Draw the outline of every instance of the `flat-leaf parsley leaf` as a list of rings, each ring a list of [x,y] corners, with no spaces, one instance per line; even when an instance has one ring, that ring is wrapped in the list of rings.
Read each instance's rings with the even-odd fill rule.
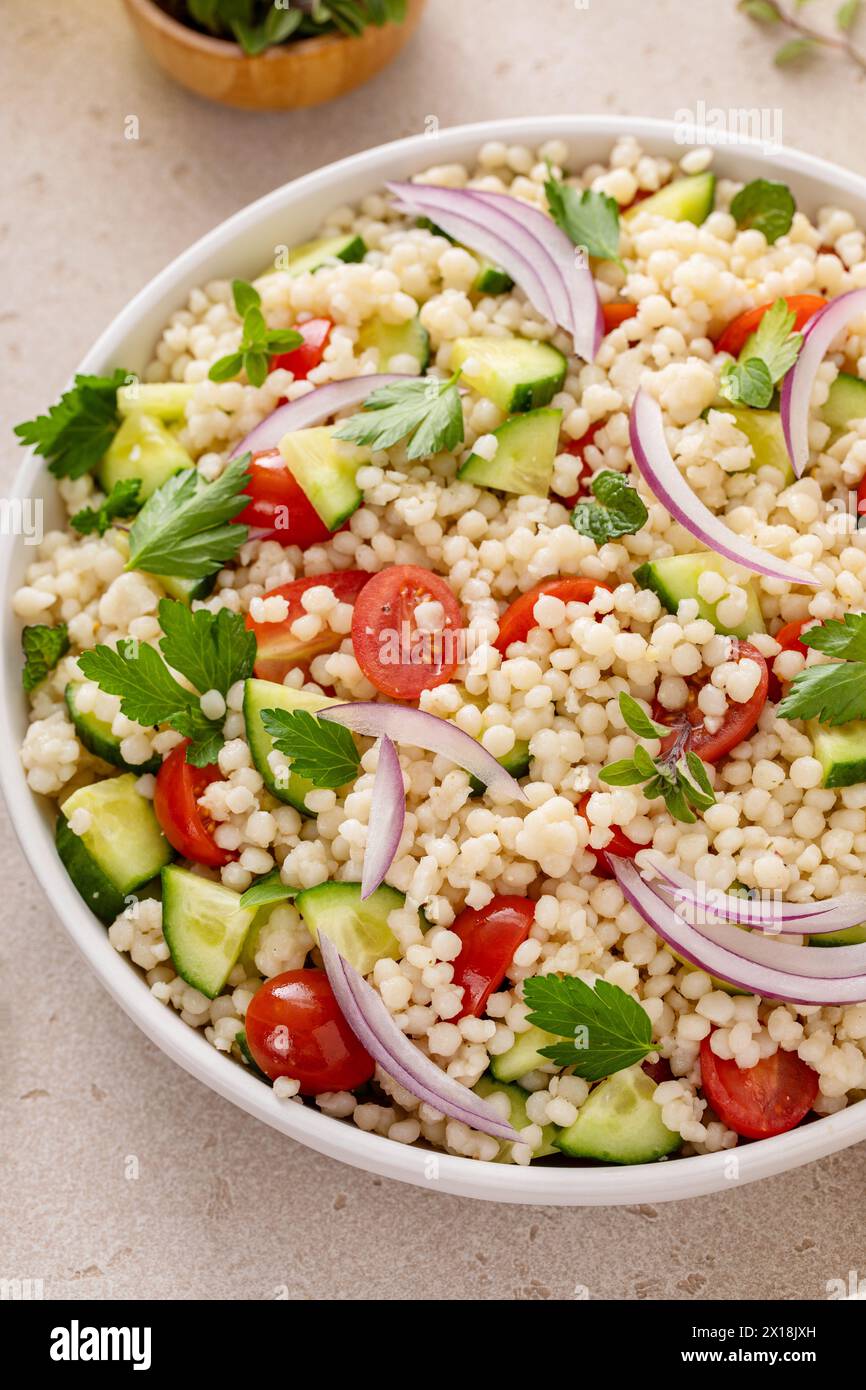
[[[524,999],[531,1011],[527,1017],[528,1023],[563,1037],[562,1041],[541,1048],[541,1054],[561,1066],[571,1066],[577,1074],[589,1081],[597,1081],[641,1061],[653,1050],[651,1021],[641,1004],[619,987],[599,978],[592,987],[578,977],[532,976],[524,982]]]
[[[336,789],[355,779],[360,765],[360,759],[353,737],[348,730],[332,721],[322,721],[307,710],[264,709],[260,715],[266,732],[273,738],[275,748],[290,760],[292,772],[311,781],[316,788]]]
[[[364,403],[361,411],[340,423],[334,432],[334,437],[384,451],[404,439],[408,440],[406,451],[409,459],[425,458],[442,451],[452,451],[464,438],[463,413],[456,375],[444,382],[432,377],[416,378],[391,383],[374,391]]]

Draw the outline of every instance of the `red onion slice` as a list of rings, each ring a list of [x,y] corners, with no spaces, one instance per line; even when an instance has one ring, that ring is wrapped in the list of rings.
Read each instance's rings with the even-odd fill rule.
[[[371,374],[342,380],[318,387],[298,399],[279,407],[258,424],[233,450],[230,459],[248,452],[254,453],[275,448],[286,433],[321,425],[333,415],[362,403],[377,389],[397,381],[412,378],[404,374]]]
[[[368,898],[382,883],[399,847],[405,819],[405,796],[402,772],[396,750],[391,739],[383,735],[379,745],[379,757],[374,782],[368,824],[368,835],[363,862],[361,900]]]
[[[789,903],[768,899],[746,899],[733,894],[707,889],[679,869],[654,854],[645,856],[643,861],[665,881],[650,880],[650,885],[675,907],[679,904],[705,910],[710,917],[756,927],[766,932],[803,935],[818,935],[843,930],[866,923],[866,897],[852,894],[808,903]]]
[[[818,312],[809,320],[804,330],[804,341],[796,362],[786,375],[781,390],[780,411],[784,435],[795,474],[800,477],[809,465],[809,412],[812,389],[822,362],[832,342],[851,320],[866,313],[866,289],[857,289],[839,296]]]
[[[398,744],[414,746],[444,757],[463,768],[486,785],[488,792],[503,799],[524,800],[524,793],[518,782],[481,744],[450,721],[412,707],[378,702],[359,701],[333,706],[319,712],[317,717],[332,720],[358,734],[376,738],[386,736]]]
[[[520,1143],[519,1135],[509,1122],[503,1120],[492,1106],[439,1068],[399,1027],[379,994],[345,960],[326,934],[319,930],[319,945],[325,969],[335,996],[346,1021],[364,1048],[399,1085],[436,1110],[480,1131],[507,1142]]]
[[[819,581],[806,571],[771,555],[735,533],[703,504],[681,474],[668,448],[661,409],[656,401],[643,389],[639,389],[634,399],[630,416],[630,441],[638,468],[656,497],[675,519],[701,543],[735,564],[772,578],[792,584],[815,587]]]
[[[817,975],[801,976],[751,960],[705,937],[694,927],[684,922],[674,909],[660,898],[645,881],[633,863],[618,856],[608,854],[608,859],[625,897],[640,915],[673,950],[691,964],[744,990],[763,997],[810,1005],[842,1005],[866,1000],[866,975],[862,974],[828,980]],[[734,927],[725,930],[746,937]]]

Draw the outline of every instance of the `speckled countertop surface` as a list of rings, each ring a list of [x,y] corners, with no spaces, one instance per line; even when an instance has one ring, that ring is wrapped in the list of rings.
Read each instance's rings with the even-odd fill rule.
[[[2,1277],[43,1278],[47,1297],[268,1299],[287,1288],[290,1299],[571,1299],[580,1285],[597,1299],[826,1298],[826,1281],[865,1271],[866,1144],[779,1178],[685,1203],[585,1210],[493,1206],[412,1189],[329,1161],[276,1134],[213,1095],[157,1051],[117,1008],[72,948],[23,860],[3,814],[3,929],[0,938],[0,1038],[3,1104]],[[421,129],[432,114],[444,125],[523,112],[617,112],[671,117],[680,108],[768,106],[782,110],[786,142],[866,172],[862,130],[866,88],[846,66],[825,58],[797,75],[771,67],[772,42],[736,13],[732,0],[532,0],[431,0],[420,32],[400,62],[371,85],[325,109],[294,115],[248,115],[205,104],[170,84],[137,48],[117,0],[41,0],[7,7],[1,60],[6,126],[0,242],[10,270],[0,311],[4,480],[17,462],[7,427],[44,407],[103,326],[156,271],[214,223],[271,188],[321,163]],[[138,116],[140,139],[124,140],[124,119]]]

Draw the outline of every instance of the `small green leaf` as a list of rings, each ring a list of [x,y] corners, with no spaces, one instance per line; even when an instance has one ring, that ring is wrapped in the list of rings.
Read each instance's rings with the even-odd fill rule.
[[[741,404],[760,409],[768,407],[773,397],[773,381],[767,364],[761,358],[750,358],[745,362],[727,362],[723,368],[720,381],[720,392],[723,397],[735,404]]]
[[[55,626],[45,625],[30,625],[23,628],[21,640],[25,661],[22,676],[24,690],[29,693],[37,687],[57,665],[60,660],[69,650],[69,642],[66,624],[61,623]]]
[[[544,186],[552,218],[578,248],[582,248],[588,256],[611,260],[621,265],[619,254],[619,207],[615,199],[604,193],[590,189],[581,192],[550,175]]]
[[[615,470],[602,469],[593,476],[591,486],[596,502],[580,502],[574,507],[571,520],[575,529],[591,538],[599,545],[623,535],[634,534],[646,524],[649,515],[646,506],[636,490],[622,473]]]
[[[278,902],[293,899],[299,890],[285,885],[280,878],[280,870],[276,868],[252,884],[241,896],[239,905],[243,908],[268,906]]]
[[[250,384],[256,387],[262,386],[267,378],[269,362],[268,353],[261,351],[252,350],[245,353],[243,359],[243,364]]]
[[[639,737],[651,740],[666,737],[670,732],[669,727],[652,720],[639,703],[630,695],[623,690],[619,696],[619,707],[627,727]]]
[[[766,23],[778,23],[780,19],[779,13],[768,0],[740,0],[739,7],[741,11],[756,21]]]
[[[786,184],[758,178],[745,185],[731,201],[730,210],[740,228],[755,228],[765,235],[767,242],[771,244],[790,230],[796,206],[792,193]]]
[[[212,364],[208,373],[209,379],[216,382],[222,382],[232,380],[240,374],[244,364],[244,358],[242,352],[237,352],[222,357]]]
[[[352,734],[334,721],[320,719],[306,710],[265,709],[261,714],[262,725],[273,740],[275,748],[290,760],[293,773],[309,779],[316,788],[338,789],[356,778],[360,764],[360,758]]]
[[[774,55],[774,63],[780,67],[795,65],[815,55],[817,45],[813,40],[803,37],[789,39],[779,47]]]
[[[251,309],[258,309],[262,301],[257,290],[249,283],[236,278],[232,283],[232,290],[235,307],[240,318],[245,321],[248,313]]]
[[[597,1081],[639,1062],[653,1050],[651,1022],[641,1004],[619,987],[599,978],[592,987],[577,976],[538,975],[524,981],[524,1000],[531,1010],[527,1021],[565,1040],[542,1049],[542,1053],[561,1066],[572,1066],[576,1074],[590,1081]]]
[[[601,769],[598,775],[600,780],[610,785],[621,786],[636,785],[644,780],[644,775],[637,767],[634,759],[625,759],[613,763]]]
[[[860,6],[860,0],[844,0],[836,11],[835,20],[837,27],[844,32],[852,28],[858,17]]]

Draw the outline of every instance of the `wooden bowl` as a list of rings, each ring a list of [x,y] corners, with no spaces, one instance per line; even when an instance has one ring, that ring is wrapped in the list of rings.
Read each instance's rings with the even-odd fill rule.
[[[151,57],[175,80],[198,95],[233,107],[262,110],[300,109],[333,100],[368,81],[397,56],[418,26],[426,0],[409,0],[405,22],[378,27],[369,25],[360,36],[329,35],[293,41],[255,56],[246,56],[237,44],[203,34],[172,18],[152,0],[123,0],[138,35]]]

